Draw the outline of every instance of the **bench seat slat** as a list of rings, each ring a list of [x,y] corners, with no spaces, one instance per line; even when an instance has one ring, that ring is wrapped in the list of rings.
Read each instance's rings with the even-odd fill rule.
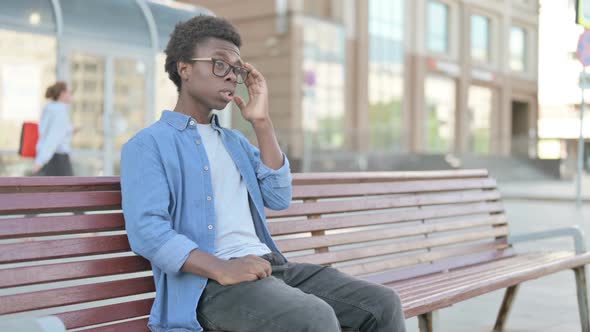
[[[62,313],[56,315],[64,324],[67,329],[71,329],[100,324],[137,317],[149,315],[154,299],[149,297],[148,299],[126,302],[110,305],[90,308],[81,310]]]
[[[371,262],[355,264],[341,267],[339,269],[344,272],[353,275],[363,275],[380,272],[387,270],[400,268],[439,260],[476,253],[481,253],[506,249],[508,246],[505,241],[499,240],[492,242],[459,247],[457,248],[451,248],[423,253],[409,256],[388,258]]]
[[[562,270],[569,269],[586,264],[590,263],[590,253],[587,253],[570,257],[543,265],[539,265],[514,273],[496,276],[496,278],[464,285],[460,287],[450,290],[442,291],[436,294],[426,297],[421,297],[411,301],[401,298],[404,305],[404,310],[406,317],[412,317],[424,313],[450,306],[450,305],[496,290],[519,284],[523,282],[551,274]]]
[[[381,245],[365,246],[358,248],[341,250],[330,252],[299,256],[294,257],[289,259],[295,262],[303,262],[317,264],[328,264],[352,260],[372,257],[415,250],[431,248],[441,246],[487,239],[504,236],[509,232],[507,226],[502,226],[486,231],[481,231],[443,237],[436,237],[419,240],[410,241]]]
[[[457,268],[450,269],[443,273],[424,274],[424,275],[410,279],[400,280],[393,282],[387,282],[386,285],[394,286],[401,291],[402,289],[417,287],[431,283],[461,276],[467,276],[471,274],[483,273],[484,272],[491,269],[498,269],[499,271],[516,261],[527,259],[525,255],[520,254],[502,258],[502,256],[493,261],[482,263],[478,263],[470,265],[461,266]]]
[[[346,233],[291,239],[275,240],[281,251],[287,252],[348,244],[397,238],[455,230],[478,227],[505,224],[507,221],[504,215],[495,215],[493,216],[485,216],[473,217],[467,220],[456,221],[443,223],[434,223],[401,227],[382,228],[373,230],[364,231],[354,230]]]
[[[138,332],[149,332],[148,327],[147,329],[148,318],[144,318],[142,319],[134,320],[126,322],[118,323],[105,326],[88,329],[83,332],[127,332],[131,331]]]
[[[151,265],[147,260],[139,256],[130,256],[126,257],[118,257],[102,259],[52,264],[48,264],[8,269],[0,269],[0,288],[14,287],[42,283],[62,281],[84,278],[96,277],[147,271],[151,270]]]
[[[21,294],[8,295],[0,297],[0,314],[5,314],[49,308],[59,306],[83,303],[88,302],[153,292],[155,288],[152,275],[144,277],[90,284],[25,293]]]
[[[507,269],[493,273],[478,275],[462,278],[458,278],[458,280],[451,280],[449,279],[441,282],[435,285],[418,287],[410,291],[403,292],[399,292],[400,296],[404,298],[404,301],[411,302],[417,299],[433,296],[442,292],[451,291],[458,288],[462,288],[467,285],[480,283],[491,282],[500,276],[513,274],[517,274],[525,269],[513,269],[507,268]],[[533,264],[529,265],[527,271],[532,268],[546,264],[550,264],[556,261],[546,260],[548,261],[538,261],[537,264]]]
[[[16,194],[0,193],[0,213],[5,214],[27,214],[57,212],[67,212],[93,210],[113,210],[121,208],[121,195],[120,191],[90,191],[88,192],[57,192],[49,194],[45,193],[20,193]]]
[[[5,244],[0,245],[0,263],[11,263],[50,259],[103,254],[130,251],[130,247],[126,235],[114,235],[112,236],[96,236],[66,239],[37,241]]]
[[[536,255],[518,255],[506,260],[503,265],[487,266],[492,264],[485,264],[483,269],[470,268],[457,271],[443,279],[432,278],[416,285],[406,286],[397,285],[393,286],[399,292],[397,293],[409,300],[418,297],[426,296],[457,287],[462,287],[466,284],[495,278],[499,275],[503,275],[529,269],[535,266],[544,265],[567,258],[572,257],[572,253],[563,252],[558,254],[557,253]]]
[[[27,218],[12,218],[0,219],[0,239],[25,237],[46,236],[66,234],[98,232],[120,230],[124,230],[124,219],[122,213],[106,213],[104,214],[90,214],[80,215],[58,216],[31,217]]]
[[[451,204],[497,200],[501,197],[497,190],[487,190],[489,191],[475,192],[471,191],[435,194],[401,195],[403,196],[384,198],[365,198],[323,202],[292,203],[288,209],[281,211],[267,210],[267,216],[272,217],[286,217],[323,214],[373,210],[417,206]]]
[[[426,276],[438,275],[445,276],[449,271],[468,266],[473,266],[485,263],[489,263],[506,258],[511,257],[515,255],[513,248],[509,247],[502,250],[496,250],[472,253],[471,254],[447,258],[443,258],[432,262],[422,263],[393,270],[389,270],[369,275],[362,276],[361,278],[371,282],[382,284],[391,284],[403,281],[409,281]]]
[[[498,202],[480,202],[478,203],[470,203],[453,206],[438,206],[428,209],[388,212],[356,214],[352,216],[332,217],[312,219],[270,222],[268,225],[272,235],[283,235],[321,230],[325,230],[375,225],[408,221],[413,221],[425,219],[449,217],[456,217],[474,214],[491,213],[503,212],[502,204]]]
[[[414,193],[448,191],[474,189],[492,189],[496,187],[496,181],[490,178],[483,179],[463,179],[441,180],[424,180],[418,181],[396,182],[355,183],[349,184],[302,185],[293,187],[293,198],[298,199],[309,198],[344,197],[370,195]]]

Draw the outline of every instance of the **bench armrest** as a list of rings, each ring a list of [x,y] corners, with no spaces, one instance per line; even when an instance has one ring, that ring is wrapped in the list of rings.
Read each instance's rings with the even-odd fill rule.
[[[584,234],[582,230],[577,226],[572,226],[570,227],[560,228],[537,232],[528,233],[515,235],[508,237],[508,241],[511,245],[516,243],[530,241],[561,237],[572,237],[574,241],[575,249],[576,254],[586,253],[586,244]]]

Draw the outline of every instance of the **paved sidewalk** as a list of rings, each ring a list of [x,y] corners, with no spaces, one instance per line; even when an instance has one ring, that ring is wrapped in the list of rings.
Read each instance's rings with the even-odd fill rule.
[[[504,199],[540,200],[566,201],[575,202],[576,198],[576,188],[577,184],[575,180],[547,180],[545,181],[516,181],[506,182],[498,181],[498,186]],[[582,181],[582,200],[586,202],[590,202],[590,176],[584,175]]]

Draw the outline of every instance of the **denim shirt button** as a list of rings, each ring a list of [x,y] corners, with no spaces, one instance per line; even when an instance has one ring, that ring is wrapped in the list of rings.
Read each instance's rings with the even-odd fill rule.
[[[213,225],[208,225],[208,229],[211,230],[213,229]]]
[[[204,166],[204,170],[207,171],[209,170],[209,167],[208,166]]]

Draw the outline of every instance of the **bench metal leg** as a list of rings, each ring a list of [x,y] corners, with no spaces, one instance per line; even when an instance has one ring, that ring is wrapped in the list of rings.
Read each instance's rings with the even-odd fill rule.
[[[586,278],[585,267],[581,266],[573,269],[575,274],[577,293],[581,325],[583,332],[590,332],[589,308]]]
[[[499,311],[497,317],[494,327],[494,331],[503,331],[507,319],[519,285],[515,285],[507,288]]]
[[[434,332],[438,324],[438,311],[432,311],[434,312],[429,312],[418,316],[419,330],[421,332]]]

